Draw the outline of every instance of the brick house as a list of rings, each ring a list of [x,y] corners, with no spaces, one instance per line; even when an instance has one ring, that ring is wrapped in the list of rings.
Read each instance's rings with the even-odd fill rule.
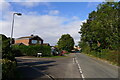
[[[35,36],[33,35],[29,36],[17,38],[15,41],[15,44],[20,44],[21,43],[25,45],[30,45],[43,44],[43,39],[36,35]]]
[[[43,43],[43,45],[50,46],[50,44],[48,43]]]

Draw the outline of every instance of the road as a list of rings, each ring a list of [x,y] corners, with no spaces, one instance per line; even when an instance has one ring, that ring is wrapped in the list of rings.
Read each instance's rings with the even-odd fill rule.
[[[68,55],[70,56],[65,57],[51,58],[40,58],[24,57],[16,57],[16,58],[18,62],[18,69],[22,75],[22,80],[40,80],[47,79],[45,78],[52,80],[61,79],[59,80],[64,79],[77,80],[98,80],[103,78],[104,80],[108,79],[109,80],[119,80],[115,78],[118,78],[118,67],[102,61],[96,59],[85,55],[80,53],[72,53]]]

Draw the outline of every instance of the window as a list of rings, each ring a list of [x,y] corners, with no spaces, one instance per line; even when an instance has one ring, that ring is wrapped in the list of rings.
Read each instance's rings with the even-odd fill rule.
[[[40,44],[43,42],[39,41],[39,45]]]
[[[37,44],[37,40],[32,40],[32,44]]]

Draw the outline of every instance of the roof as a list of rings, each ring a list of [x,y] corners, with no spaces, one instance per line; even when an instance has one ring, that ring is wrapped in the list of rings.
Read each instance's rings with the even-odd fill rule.
[[[43,43],[43,45],[51,46],[50,45],[49,43]]]
[[[28,36],[17,38],[18,39],[25,39],[36,38],[36,37],[42,40],[43,40],[43,39],[36,35],[35,36],[33,35],[29,36]]]
[[[24,36],[26,37],[21,37],[17,39],[28,38],[34,38],[34,36]]]
[[[12,44],[15,45],[26,45],[22,43],[14,43],[16,44]]]

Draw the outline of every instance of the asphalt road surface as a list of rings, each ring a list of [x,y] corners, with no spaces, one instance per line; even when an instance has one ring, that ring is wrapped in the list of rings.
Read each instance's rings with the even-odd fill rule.
[[[92,80],[103,80],[101,79],[108,80],[118,80],[118,67],[116,66],[114,66],[106,62],[102,61],[96,59],[85,55],[80,53],[72,53],[68,55],[70,56],[65,57],[53,58],[40,58],[24,57],[16,57],[16,58],[18,62],[18,69],[22,75],[21,80],[42,80],[46,79],[53,80],[59,79],[60,80]]]

